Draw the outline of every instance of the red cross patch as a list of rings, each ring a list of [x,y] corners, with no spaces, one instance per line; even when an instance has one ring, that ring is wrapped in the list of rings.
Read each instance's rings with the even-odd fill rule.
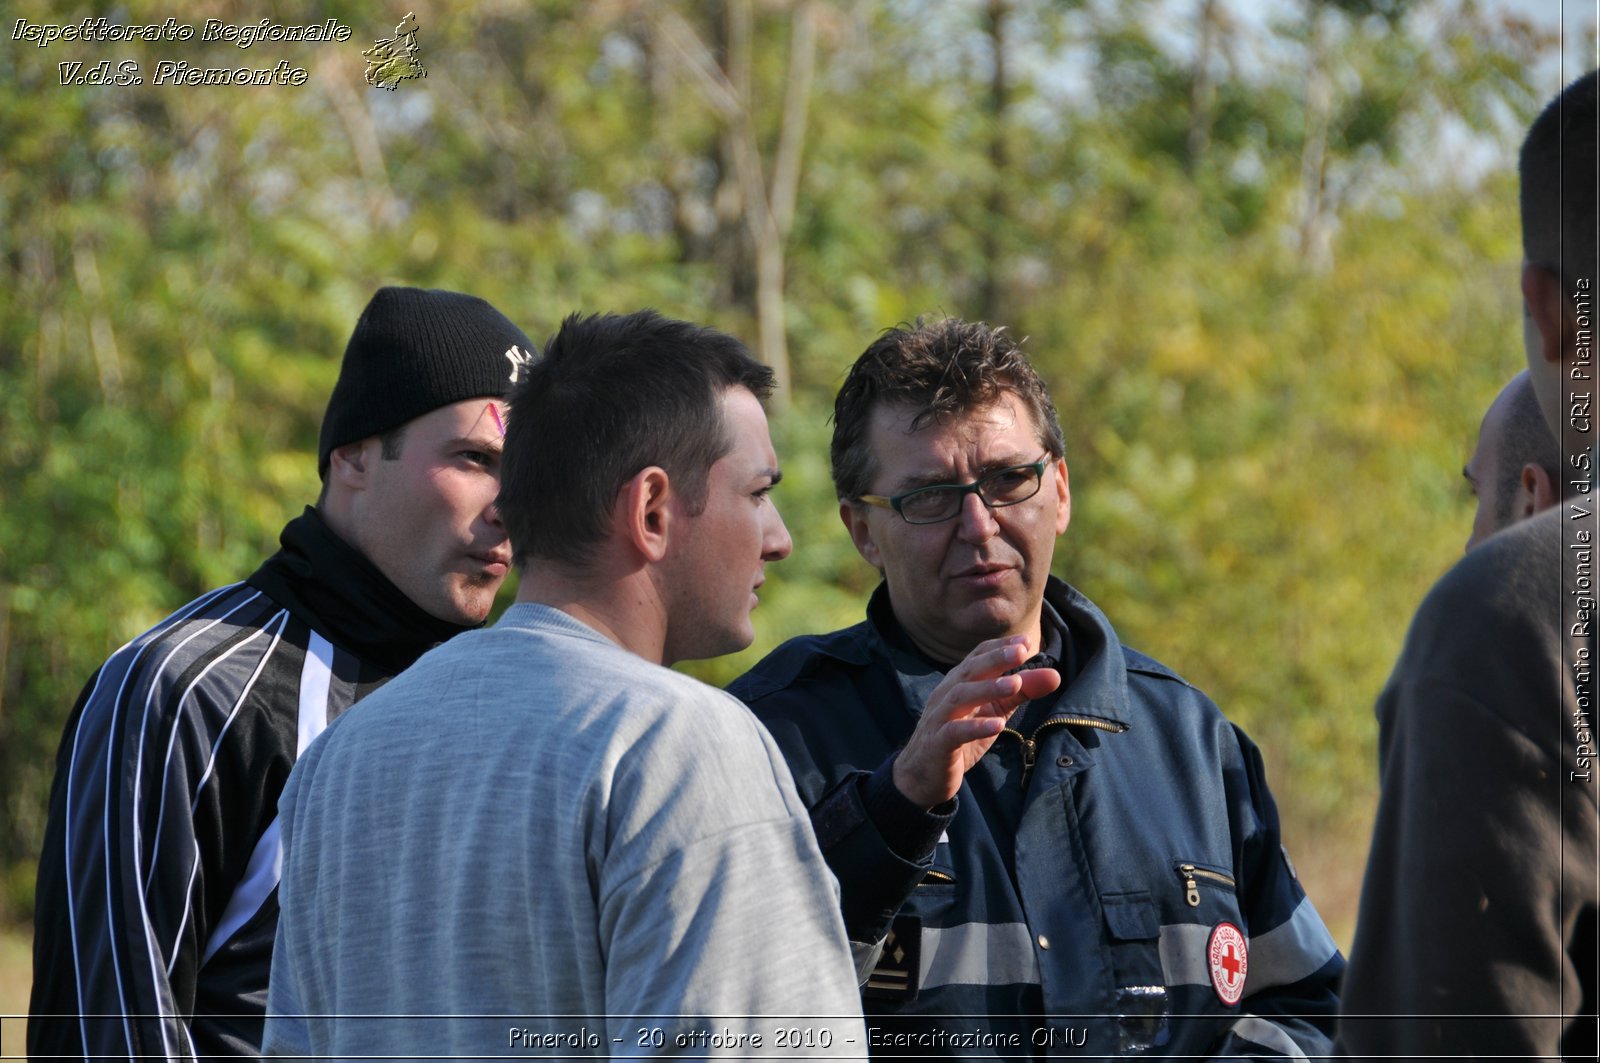
[[[1237,1005],[1243,994],[1248,968],[1247,944],[1244,935],[1232,923],[1222,922],[1216,925],[1211,933],[1207,949],[1211,980],[1218,998],[1225,1006]]]

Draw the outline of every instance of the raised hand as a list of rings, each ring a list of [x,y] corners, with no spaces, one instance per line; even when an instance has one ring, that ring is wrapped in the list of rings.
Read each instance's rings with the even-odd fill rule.
[[[950,800],[959,789],[965,773],[988,751],[1015,707],[1057,689],[1062,679],[1054,668],[1039,668],[1005,675],[1029,657],[1025,637],[1019,635],[988,640],[975,647],[934,689],[912,734],[894,762],[893,781],[904,797],[926,810]]]

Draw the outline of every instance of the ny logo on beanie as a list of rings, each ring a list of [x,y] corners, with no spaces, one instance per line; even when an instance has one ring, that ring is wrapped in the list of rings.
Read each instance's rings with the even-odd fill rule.
[[[520,346],[512,345],[503,353],[511,365],[511,373],[510,380],[512,384],[519,382],[522,369],[533,364],[537,359],[536,355],[524,350]]]

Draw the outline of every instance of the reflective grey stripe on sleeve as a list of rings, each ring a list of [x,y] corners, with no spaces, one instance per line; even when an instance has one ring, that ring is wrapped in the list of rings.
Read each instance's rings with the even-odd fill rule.
[[[927,988],[954,984],[979,985],[1037,984],[1041,981],[1031,933],[1025,923],[990,924],[974,922],[946,928],[923,927],[921,942],[921,986]]]
[[[206,961],[260,909],[280,881],[282,862],[279,817],[275,816],[252,851],[244,874],[204,949],[202,964]],[[297,732],[297,758],[326,726],[334,650],[330,641],[313,631],[307,645],[300,681]]]
[[[1249,968],[1246,987],[1247,993],[1295,983],[1319,971],[1337,953],[1337,946],[1310,900],[1308,896],[1302,899],[1290,920],[1271,930],[1249,938]]]
[[[1288,921],[1272,930],[1248,939],[1247,995],[1273,987],[1291,984],[1314,974],[1334,956],[1337,947],[1309,899],[1304,897]],[[1161,926],[1159,947],[1165,979],[1168,985],[1211,985],[1207,947],[1213,927],[1200,924],[1179,924]]]
[[[1238,1037],[1260,1045],[1289,1059],[1303,1061],[1308,1060],[1302,1049],[1282,1028],[1258,1016],[1245,1014],[1232,1027],[1232,1032]]]

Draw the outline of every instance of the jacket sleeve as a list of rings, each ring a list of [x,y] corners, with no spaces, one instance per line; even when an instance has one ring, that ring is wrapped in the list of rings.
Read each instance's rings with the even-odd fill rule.
[[[893,748],[852,737],[846,749],[818,750],[815,741],[817,699],[841,695],[753,679],[754,673],[734,682],[729,691],[745,701],[774,739],[792,774],[799,796],[806,806],[818,847],[839,884],[844,923],[864,978],[876,960],[876,949],[886,938],[895,915],[928,870],[937,840],[954,816],[955,802],[929,813],[913,807],[892,788]]]
[[[163,689],[140,690],[143,668],[112,658],[84,691],[69,721],[59,751],[37,887],[34,952],[35,977],[27,1029],[29,1054],[122,1059],[150,1056],[191,1059],[195,1052],[184,1020],[193,1007],[195,928],[187,902],[201,878],[190,859],[196,843],[185,825],[191,811],[179,788],[164,807],[159,782],[160,746],[149,731],[163,732],[158,709],[139,694],[161,701]],[[170,874],[152,875],[147,840],[166,852]]]
[[[1259,752],[1246,736],[1235,729],[1244,759],[1250,817],[1237,870],[1241,913],[1248,925],[1248,972],[1239,1015],[1212,1050],[1214,1058],[1318,1057],[1330,1054],[1339,1005],[1338,993],[1345,960],[1300,884],[1282,842],[1276,804],[1267,786]]]
[[[260,830],[230,828],[256,819],[270,781],[228,771],[218,750],[246,695],[236,677],[256,674],[256,642],[271,642],[271,633],[257,629],[230,646],[237,654],[216,653],[221,643],[205,644],[212,626],[199,624],[202,634],[184,638],[147,636],[113,654],[81,696],[65,730],[58,756],[36,895],[35,976],[27,1031],[29,1054],[124,1059],[144,1056],[185,1059],[197,1054],[190,1024],[195,1009],[197,976],[214,922],[229,897]]]
[[[882,942],[897,912],[928,871],[938,837],[953,818],[955,801],[928,814],[908,804],[892,786],[892,757],[875,772],[850,775],[810,809],[812,828],[824,857],[839,882],[846,929],[853,942]]]

